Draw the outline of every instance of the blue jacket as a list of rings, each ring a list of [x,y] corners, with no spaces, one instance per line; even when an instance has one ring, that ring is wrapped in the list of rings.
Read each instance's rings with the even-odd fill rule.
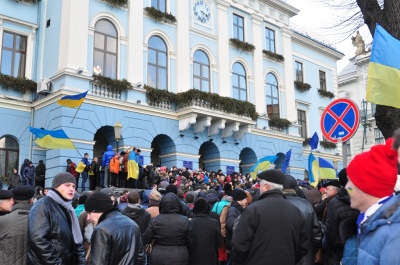
[[[34,179],[35,177],[35,173],[36,171],[34,166],[31,167],[28,165],[24,168],[23,173],[23,177],[27,178],[28,179]]]
[[[383,204],[367,221],[362,224],[358,240],[359,244],[358,258],[357,260],[359,265],[378,265],[382,264],[387,265],[396,265],[400,264],[400,256],[398,252],[400,244],[400,196],[396,195]]]
[[[114,156],[114,151],[112,150],[112,146],[110,145],[107,146],[107,151],[103,154],[102,161],[102,168],[104,168],[107,164],[108,166],[111,160]]]

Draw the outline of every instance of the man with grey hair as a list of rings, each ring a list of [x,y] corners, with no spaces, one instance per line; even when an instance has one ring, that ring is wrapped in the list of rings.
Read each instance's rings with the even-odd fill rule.
[[[308,238],[305,225],[305,222],[299,209],[287,200],[282,192],[285,175],[279,170],[268,170],[258,174],[260,185],[260,196],[259,200],[249,205],[243,212],[236,229],[233,234],[232,245],[232,252],[233,262],[235,265],[248,264],[260,265],[266,262],[271,265],[291,264],[295,264],[300,261],[303,256],[307,254],[308,248]]]
[[[12,265],[25,264],[27,263],[28,237],[28,215],[33,202],[35,192],[33,188],[27,185],[22,185],[14,188],[13,193],[14,205],[11,213],[7,215],[0,217],[0,240],[2,247],[0,250],[0,259],[3,265]]]

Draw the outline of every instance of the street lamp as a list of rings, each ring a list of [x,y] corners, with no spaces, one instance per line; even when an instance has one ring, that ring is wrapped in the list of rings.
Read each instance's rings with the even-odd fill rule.
[[[121,139],[121,135],[122,127],[123,127],[118,120],[117,122],[114,126],[115,139],[117,143],[117,153],[119,153],[119,140]]]

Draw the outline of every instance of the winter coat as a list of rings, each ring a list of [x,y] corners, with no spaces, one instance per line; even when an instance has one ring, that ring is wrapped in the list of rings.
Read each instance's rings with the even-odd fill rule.
[[[86,264],[84,253],[84,249],[82,244],[75,244],[71,228],[71,222],[69,212],[56,202],[56,201],[49,197],[44,197],[35,203],[29,214],[28,233],[28,264],[33,264],[37,265],[44,264],[61,264],[82,265]]]
[[[96,227],[93,232],[91,239],[91,264],[112,265],[123,265],[127,264],[144,265],[146,262],[146,256],[141,239],[140,229],[138,225],[130,219],[123,215],[115,208],[103,213],[100,218]]]
[[[20,185],[21,181],[20,176],[18,174],[10,173],[8,177],[7,178],[7,182],[9,186],[9,188],[14,188]]]
[[[19,172],[21,176],[23,176],[23,172],[26,166],[28,165],[29,159],[25,159],[23,163],[20,168],[20,171]]]
[[[114,151],[112,150],[112,146],[110,145],[107,146],[107,151],[103,154],[102,161],[102,168],[104,169],[105,166],[109,165],[111,160],[114,156]]]
[[[358,245],[357,239],[357,235],[354,235],[346,241],[343,252],[343,256],[341,261],[342,265],[357,265]]]
[[[17,203],[13,208],[12,212],[4,216],[0,217],[0,256],[1,264],[6,265],[25,265],[27,261],[27,254],[28,230],[28,216],[31,205],[24,203]]]
[[[32,181],[35,177],[35,173],[36,171],[34,166],[32,166],[34,165],[30,166],[29,165],[24,168],[22,176],[27,179],[32,179]]]
[[[395,195],[386,202],[372,215],[361,225],[360,232],[358,240],[359,244],[358,256],[357,260],[359,265],[395,265],[400,264],[400,256],[398,252],[400,244],[400,195]]]
[[[345,189],[342,189],[329,203],[327,207],[327,217],[325,223],[326,230],[323,241],[324,256],[332,260],[341,261],[343,254],[343,249],[347,239],[357,234],[357,219],[360,212],[358,210],[350,208],[350,197],[348,193]]]
[[[232,248],[231,242],[233,233],[233,229],[234,223],[237,217],[240,216],[244,209],[237,201],[232,201],[230,207],[229,207],[226,219],[226,242],[225,240],[227,250],[231,250]]]
[[[220,231],[219,222],[211,218],[206,214],[196,214],[194,218],[191,220],[196,240],[196,247],[190,256],[190,265],[218,265],[218,249],[222,243],[222,239]]]
[[[303,215],[305,221],[307,234],[309,238],[309,242],[308,251],[307,255],[302,258],[300,262],[297,263],[297,265],[306,265],[313,264],[314,260],[315,254],[321,246],[322,232],[321,228],[315,213],[313,207],[310,202],[297,196],[295,190],[284,190],[283,192],[289,202],[290,202],[298,208]]]
[[[39,163],[36,168],[36,181],[45,181],[45,176],[46,168],[45,164],[41,163]]]
[[[221,213],[222,209],[226,206],[227,206],[231,203],[226,197],[224,200],[224,198],[219,202],[215,203],[212,209],[212,212],[214,212],[218,214],[219,216]]]
[[[128,205],[122,212],[122,214],[128,217],[134,221],[135,222],[136,222],[140,229],[142,235],[147,227],[151,217],[150,213],[146,212],[145,209],[141,208],[140,205],[134,205],[134,207],[133,207],[128,204]]]
[[[119,172],[120,166],[119,162],[119,158],[114,156],[110,161],[110,171],[111,173],[115,173],[118,174]]]
[[[180,214],[182,211],[182,205],[178,197],[172,193],[168,193],[163,196],[160,202],[160,214],[151,221],[144,234],[143,240],[145,244],[149,244],[154,239],[155,239],[151,260],[151,265],[187,265],[189,260],[189,254],[195,246],[195,237],[193,232],[191,223],[187,217]]]
[[[256,265],[263,265],[267,263],[270,265],[279,265],[294,264],[300,261],[303,256],[307,254],[309,244],[307,232],[304,219],[299,209],[287,200],[285,196],[278,190],[271,190],[261,194],[259,200],[247,206],[241,215],[240,220],[233,235],[232,244],[232,257],[235,265],[247,264]]]

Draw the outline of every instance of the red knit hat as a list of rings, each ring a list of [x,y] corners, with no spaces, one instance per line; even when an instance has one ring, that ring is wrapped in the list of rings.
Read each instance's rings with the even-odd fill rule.
[[[391,138],[387,140],[385,145],[377,145],[372,147],[370,151],[355,156],[347,168],[347,174],[350,179],[359,189],[368,194],[380,198],[391,195],[394,191],[394,187],[397,180],[397,174],[398,152],[392,149],[393,139]]]

